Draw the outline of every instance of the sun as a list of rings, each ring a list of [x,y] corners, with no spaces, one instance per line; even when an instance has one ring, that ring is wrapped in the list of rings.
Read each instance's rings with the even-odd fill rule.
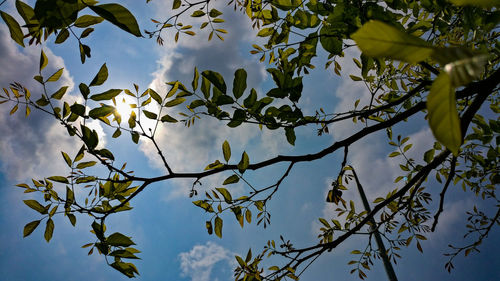
[[[115,108],[122,118],[123,119],[128,119],[131,114],[133,109],[131,108],[130,103],[125,97],[123,97],[116,99],[116,101]]]

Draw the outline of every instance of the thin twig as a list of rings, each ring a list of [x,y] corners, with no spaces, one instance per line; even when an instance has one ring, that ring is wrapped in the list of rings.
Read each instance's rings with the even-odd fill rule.
[[[450,172],[448,176],[448,178],[440,194],[440,199],[439,208],[435,215],[434,214],[434,219],[433,224],[430,231],[434,232],[436,227],[438,223],[438,220],[440,215],[443,210],[444,201],[446,192],[455,174],[455,170],[457,159],[458,158],[454,156],[451,163]]]

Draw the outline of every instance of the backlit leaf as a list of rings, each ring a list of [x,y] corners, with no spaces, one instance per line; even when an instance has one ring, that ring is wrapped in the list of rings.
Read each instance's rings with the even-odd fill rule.
[[[223,185],[233,184],[238,182],[239,181],[239,177],[236,175],[234,174],[224,180]]]
[[[19,24],[13,17],[6,13],[2,11],[0,11],[0,15],[7,25],[8,26],[11,38],[17,43],[23,47],[25,47],[23,40],[24,35]]]
[[[392,26],[382,22],[372,20],[362,26],[359,30],[352,34],[351,38],[356,42],[358,46],[365,55],[373,57],[384,57],[403,61],[411,63],[416,63],[425,60],[431,56],[434,50],[427,42],[417,37],[407,34]]]
[[[496,7],[500,7],[500,1],[496,0],[450,0],[448,1],[458,6],[463,6],[468,5],[481,7],[486,8]]]
[[[174,98],[176,99],[166,102],[164,106],[167,107],[172,107],[178,105],[182,103],[187,99],[184,98]]]
[[[107,116],[115,111],[115,108],[112,106],[107,105],[103,105],[103,106],[90,110],[89,115],[91,118],[96,119],[98,118]]]
[[[462,141],[460,122],[456,106],[455,91],[451,83],[449,75],[445,73],[441,73],[435,80],[432,85],[430,92],[427,98],[427,107],[429,118],[429,124],[432,131],[437,140],[448,148],[454,155],[458,155],[458,151]]]
[[[66,177],[60,176],[50,176],[52,177],[48,177],[47,179],[58,182],[63,183],[69,183],[68,179]]]
[[[226,139],[222,145],[223,155],[226,162],[228,162],[231,156],[231,151],[229,143],[228,143]]]
[[[173,3],[172,9],[174,10],[177,9],[181,6],[182,2],[181,0],[174,0]]]
[[[51,98],[59,100],[63,97],[66,92],[68,88],[68,86],[64,86],[62,87],[57,91],[53,94],[52,93]]]
[[[215,219],[215,226],[214,230],[216,235],[220,238],[222,238],[222,232],[223,224],[223,220],[221,218],[217,217]]]
[[[103,21],[103,19],[104,18],[95,16],[89,15],[84,15],[80,17],[74,22],[74,26],[81,28],[84,28],[93,25],[97,24]]]
[[[110,100],[115,97],[123,91],[120,89],[111,89],[101,93],[90,96],[90,100],[91,99],[95,101],[108,100]]]
[[[47,79],[47,82],[54,82],[58,80],[61,76],[63,72],[63,69],[65,68],[62,68],[58,70],[52,75]]]
[[[223,196],[225,201],[226,201],[226,203],[230,204],[232,200],[232,197],[228,190],[225,188],[216,188],[217,191]]]
[[[79,169],[83,169],[85,168],[94,166],[97,162],[95,161],[90,161],[86,162],[82,162],[78,164],[76,168]]]

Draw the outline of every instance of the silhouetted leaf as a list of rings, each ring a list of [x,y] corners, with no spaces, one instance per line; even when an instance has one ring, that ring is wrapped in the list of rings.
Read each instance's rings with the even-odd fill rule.
[[[138,37],[142,36],[137,22],[133,14],[129,12],[126,8],[116,3],[110,4],[103,4],[101,5],[89,6],[90,10],[91,9],[97,14],[108,21],[122,29]]]
[[[23,237],[27,237],[28,236],[35,230],[40,223],[40,220],[35,220],[37,221],[33,221],[25,225],[23,232]]]
[[[101,85],[107,80],[108,76],[108,70],[105,62],[101,67],[100,69],[89,85],[90,86],[96,86]]]
[[[13,17],[6,13],[2,11],[0,11],[0,15],[7,25],[8,26],[11,38],[17,43],[23,47],[25,47],[23,40],[24,35],[19,24]]]
[[[48,242],[50,241],[53,235],[54,227],[54,223],[52,219],[50,218],[47,220],[46,227],[44,235],[45,240]]]
[[[127,247],[135,244],[130,238],[120,233],[116,232],[107,237],[106,239],[106,243],[112,246],[120,246]]]

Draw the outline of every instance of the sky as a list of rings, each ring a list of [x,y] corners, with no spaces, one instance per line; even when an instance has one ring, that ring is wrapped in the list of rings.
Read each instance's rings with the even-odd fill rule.
[[[297,164],[268,206],[272,215],[271,224],[265,229],[253,223],[242,229],[231,214],[224,214],[223,239],[206,234],[205,221],[210,217],[193,205],[188,195],[192,182],[188,180],[162,182],[150,186],[132,201],[135,210],[110,216],[107,222],[108,232],[121,232],[130,235],[142,252],[136,264],[140,273],[139,280],[167,280],[216,281],[233,280],[234,255],[244,256],[250,247],[257,254],[269,239],[278,240],[281,234],[298,246],[312,245],[318,241],[319,217],[334,219],[334,205],[325,202],[326,194],[341,165],[341,151],[314,162]],[[27,238],[21,236],[25,224],[39,217],[21,201],[39,197],[26,195],[15,184],[49,176],[68,173],[60,151],[73,155],[79,148],[62,127],[47,115],[35,111],[27,120],[22,113],[9,116],[10,107],[3,104],[0,108],[0,280],[124,280],[128,279],[107,265],[103,257],[96,254],[89,256],[81,246],[94,240],[90,230],[91,219],[82,215],[78,216],[76,227],[71,226],[65,217],[55,217],[55,233],[50,243],[44,242],[42,226]],[[160,94],[166,91],[165,82],[177,80],[190,84],[195,66],[200,70],[210,69],[219,72],[230,82],[236,69],[245,68],[248,74],[247,84],[262,93],[271,88],[272,82],[265,70],[267,65],[248,53],[252,44],[259,41],[246,16],[218,4],[224,13],[228,33],[223,42],[215,38],[208,43],[205,32],[193,37],[182,36],[179,43],[174,43],[172,34],[166,34],[164,46],[158,46],[153,39],[136,38],[107,23],[100,24],[86,42],[92,49],[92,57],[81,65],[76,40],[70,39],[62,45],[55,45],[50,39],[43,47],[49,61],[46,74],[64,67],[64,74],[53,90],[63,85],[69,86],[69,99],[80,100],[77,84],[91,80],[105,61],[110,73],[107,83],[96,89],[123,88],[133,89],[133,82],[142,89],[153,88]],[[347,121],[329,128],[331,133],[317,137],[315,126],[297,130],[297,141],[293,147],[288,144],[282,130],[272,131],[245,125],[232,129],[214,119],[204,118],[189,128],[179,124],[160,127],[156,139],[174,170],[181,172],[201,170],[216,159],[222,159],[221,144],[227,139],[235,156],[247,150],[251,162],[263,161],[273,155],[295,155],[316,152],[349,135],[360,128]],[[437,229],[422,245],[425,254],[420,254],[414,246],[404,250],[395,270],[400,280],[500,280],[500,260],[497,253],[500,249],[500,231],[495,228],[478,252],[467,258],[460,256],[455,260],[455,270],[448,274],[444,268],[448,243],[459,244],[465,231],[465,213],[478,201],[457,187],[451,188]],[[351,57],[358,55],[357,51],[348,51],[341,63],[344,75],[340,77],[322,66],[327,55],[320,52],[315,61],[317,67],[304,80],[304,89],[300,105],[309,115],[321,107],[329,112],[350,110],[355,100],[367,101],[368,95],[364,86],[349,79],[348,74],[360,72],[352,63]],[[386,158],[391,151],[384,133],[374,135],[355,144],[350,148],[349,163],[355,167],[369,198],[376,198],[395,188],[393,181],[399,174],[399,159]],[[38,72],[39,46],[21,48],[11,40],[6,25],[2,22],[0,26],[0,86],[4,87],[17,80],[35,93],[42,91],[32,77]],[[111,149],[119,162],[128,162],[127,166],[140,176],[157,176],[166,173],[151,143],[142,141],[136,146],[126,135],[117,140],[110,138],[114,132],[94,121],[89,126],[101,133],[100,143]],[[333,251],[322,256],[302,275],[301,280],[356,280],[346,262],[357,257],[348,253],[362,245],[364,237],[352,237]],[[434,140],[421,114],[417,119],[394,128],[395,134],[410,135],[413,145],[410,156],[422,162],[423,154]],[[164,19],[169,15],[170,1],[153,1],[147,5],[142,1],[126,0],[119,2],[133,12],[142,29],[154,28],[149,18]],[[277,179],[286,167],[278,166],[247,174],[252,183],[263,186]],[[217,175],[203,180],[199,191],[220,186],[226,175]],[[379,260],[368,274],[368,280],[387,280]],[[431,193],[438,194],[441,186],[431,179],[425,185]],[[249,190],[241,183],[231,187],[231,193],[242,195]],[[8,1],[0,8],[13,15],[13,1]],[[352,187],[344,196],[360,202]],[[434,210],[437,204],[435,200],[429,207]]]

